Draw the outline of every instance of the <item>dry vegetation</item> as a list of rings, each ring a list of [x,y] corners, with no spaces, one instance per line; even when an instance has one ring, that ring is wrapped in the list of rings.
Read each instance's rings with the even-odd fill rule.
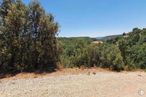
[[[14,75],[8,75],[0,80],[13,80],[22,79],[37,78],[48,77],[55,76],[70,75],[85,74],[92,74],[100,72],[112,72],[107,69],[97,68],[92,68],[88,69],[82,68],[81,69],[77,68],[62,68],[64,69],[60,69],[55,72],[49,73],[44,73],[46,72],[42,73],[24,73],[26,72],[16,74]]]

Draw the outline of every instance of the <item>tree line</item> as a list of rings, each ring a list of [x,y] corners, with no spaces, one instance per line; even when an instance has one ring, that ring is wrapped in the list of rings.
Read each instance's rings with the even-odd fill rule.
[[[94,44],[91,42],[96,40],[95,39],[87,38],[64,38],[60,39],[61,42],[64,49],[60,57],[61,63],[63,67],[88,67],[95,67],[108,68],[111,70],[118,71],[127,70],[146,69],[146,29],[142,29],[134,28],[131,32],[127,33],[123,33],[123,35],[119,35],[116,37],[112,37],[114,38],[104,41],[104,43],[102,44]]]

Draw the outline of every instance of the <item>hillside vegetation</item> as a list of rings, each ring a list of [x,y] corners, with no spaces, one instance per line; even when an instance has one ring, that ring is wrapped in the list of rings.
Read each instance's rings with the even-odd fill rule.
[[[131,32],[127,33],[123,33],[123,34],[105,41],[103,44],[93,44],[90,42],[94,40],[95,39],[87,38],[74,38],[65,39],[67,38],[60,39],[61,42],[63,46],[63,52],[61,56],[60,55],[61,63],[62,63],[64,67],[94,67],[92,66],[107,68],[118,71],[125,70],[145,69],[146,69],[146,29],[142,29],[134,28]]]

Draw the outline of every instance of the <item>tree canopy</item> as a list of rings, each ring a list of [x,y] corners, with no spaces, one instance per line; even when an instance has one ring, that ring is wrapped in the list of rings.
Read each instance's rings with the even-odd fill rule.
[[[55,68],[56,67],[56,63],[58,60],[58,54],[57,41],[56,37],[58,30],[58,23],[54,21],[54,18],[52,14],[49,14],[45,12],[45,11],[39,3],[40,2],[34,1],[30,2],[29,5],[25,5],[21,0],[2,0],[1,4],[0,5],[0,71],[3,72],[9,71],[12,72],[21,71],[38,70]]]

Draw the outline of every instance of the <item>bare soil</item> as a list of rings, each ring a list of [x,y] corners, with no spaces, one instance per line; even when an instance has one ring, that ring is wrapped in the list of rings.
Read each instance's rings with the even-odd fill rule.
[[[0,80],[0,97],[146,97],[146,73],[141,71],[131,72],[113,72],[106,70],[100,69],[96,69],[92,68],[94,69],[65,69],[49,74],[45,73],[43,74],[23,73],[17,75],[12,77],[1,79]]]

